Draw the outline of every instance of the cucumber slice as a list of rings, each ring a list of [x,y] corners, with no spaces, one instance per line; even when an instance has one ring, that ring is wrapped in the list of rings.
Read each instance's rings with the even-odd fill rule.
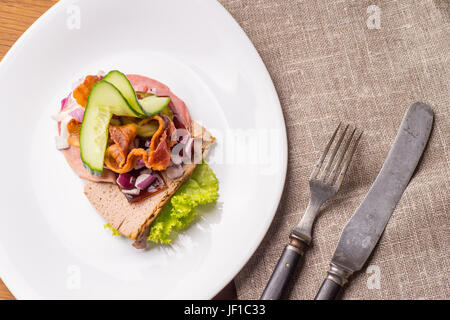
[[[104,159],[108,138],[108,127],[113,114],[120,116],[127,116],[136,117],[135,113],[125,99],[121,93],[114,85],[102,80],[96,83],[92,88],[88,98],[80,133],[80,148],[81,158],[85,166],[92,174],[101,175],[103,170]]]
[[[129,124],[134,123],[137,127],[137,135],[142,138],[147,138],[151,137],[156,133],[159,128],[159,125],[156,120],[148,122],[144,124],[139,124],[139,120],[141,119],[126,117],[122,117],[120,121],[124,124]]]
[[[170,97],[160,97],[150,94],[145,94],[145,97],[142,99],[138,99],[135,91],[127,77],[119,71],[115,70],[109,72],[109,73],[102,79],[114,85],[122,94],[137,116],[142,117],[151,116],[156,114],[160,112],[168,105],[170,101]]]
[[[143,117],[147,115],[146,114],[139,103],[135,92],[131,84],[125,75],[119,71],[113,70],[108,73],[103,79],[103,80],[108,82],[115,86],[119,90],[135,113],[135,116]]]
[[[167,116],[173,121],[174,116],[172,111],[171,110],[169,106],[166,106],[160,113],[161,115],[165,115]]]
[[[142,108],[143,109],[147,116],[152,116],[159,113],[165,109],[168,105],[170,101],[170,97],[159,97],[155,95],[151,95],[139,100],[139,102]]]

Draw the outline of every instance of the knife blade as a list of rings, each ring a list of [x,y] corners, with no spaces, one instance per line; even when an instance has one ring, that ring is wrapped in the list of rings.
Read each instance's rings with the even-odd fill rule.
[[[405,114],[396,137],[382,168],[365,198],[346,225],[342,232],[331,262],[327,276],[315,299],[320,300],[334,299],[348,280],[349,276],[355,272],[361,270],[378,242],[395,208],[410,180],[422,155],[430,135],[434,117],[432,109],[424,103],[417,102],[410,106]]]

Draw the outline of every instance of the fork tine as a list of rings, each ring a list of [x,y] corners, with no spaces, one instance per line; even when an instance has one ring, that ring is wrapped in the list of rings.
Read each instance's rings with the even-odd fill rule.
[[[329,182],[331,185],[340,171],[340,167],[343,160],[349,148],[349,146],[352,140],[356,130],[356,128],[354,128],[351,133],[349,138],[346,141],[343,147],[340,155],[338,160],[334,166],[332,171],[327,181],[328,184]]]
[[[334,132],[331,138],[325,148],[319,160],[316,164],[314,169],[311,175],[310,179],[315,179],[323,163],[325,158],[334,139],[341,125],[341,122],[340,122]]]
[[[348,168],[354,153],[361,137],[363,133],[363,131],[362,130],[356,139],[349,153],[347,154],[346,159],[341,170],[337,179],[336,180],[336,187],[339,189],[342,183],[344,177]]]
[[[322,181],[325,181],[330,172],[330,169],[333,163],[334,159],[336,155],[345,136],[349,126],[348,124],[345,128],[345,130],[341,133],[339,138],[334,148],[333,152],[328,160],[326,167],[320,175],[320,178],[324,180]]]

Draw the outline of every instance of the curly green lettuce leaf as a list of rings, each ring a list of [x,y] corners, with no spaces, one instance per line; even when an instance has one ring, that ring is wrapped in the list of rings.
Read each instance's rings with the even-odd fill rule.
[[[158,243],[170,244],[172,240],[172,233],[178,231],[185,229],[193,220],[198,213],[196,209],[199,206],[214,203],[218,200],[218,180],[211,168],[205,163],[197,166],[190,178],[178,189],[169,202],[165,205],[155,221],[153,222],[148,239],[150,241]]]
[[[103,226],[105,227],[103,228],[108,229],[112,231],[112,235],[115,236],[120,236],[120,233],[116,230],[108,223]]]

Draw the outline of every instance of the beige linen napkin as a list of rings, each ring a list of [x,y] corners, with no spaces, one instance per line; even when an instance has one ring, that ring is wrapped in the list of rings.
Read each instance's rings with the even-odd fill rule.
[[[347,177],[339,194],[325,205],[314,229],[313,245],[307,253],[305,265],[295,277],[290,295],[290,299],[312,299],[321,285],[342,229],[364,197],[381,167],[393,141],[406,108],[415,101],[422,101],[431,105],[435,113],[435,123],[429,144],[418,170],[399,203],[372,257],[362,271],[354,276],[344,295],[345,299],[450,299],[449,265],[450,159],[449,155],[450,125],[449,121],[450,91],[449,85],[450,19],[450,2],[426,0],[371,0],[220,0],[247,33],[262,57],[271,75],[280,98],[286,122],[289,144],[289,164],[285,191],[275,218],[261,246],[236,278],[239,299],[258,299],[274,268],[291,230],[301,217],[308,202],[309,194],[307,179],[318,156],[339,121],[352,123],[365,130]]]

